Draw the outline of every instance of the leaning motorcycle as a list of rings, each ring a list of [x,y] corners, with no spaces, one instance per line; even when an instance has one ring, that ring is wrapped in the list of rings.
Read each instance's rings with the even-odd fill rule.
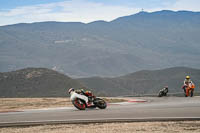
[[[167,96],[168,90],[169,89],[163,88],[165,89],[161,89],[158,94],[158,97]]]
[[[78,93],[74,91],[74,92],[71,93],[70,100],[71,100],[73,105],[78,109],[81,110],[85,110],[87,108],[94,108],[98,107],[100,109],[105,109],[107,107],[107,103],[103,100],[104,99],[98,98],[91,93],[92,92],[86,93],[82,92]]]

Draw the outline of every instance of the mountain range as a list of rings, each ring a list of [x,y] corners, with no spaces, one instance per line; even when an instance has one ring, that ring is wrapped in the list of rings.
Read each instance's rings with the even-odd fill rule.
[[[101,21],[97,21],[85,24],[86,23],[74,22],[47,22],[25,23],[4,26],[0,26],[0,72],[12,71],[29,67],[40,67],[52,69],[63,73],[71,77],[87,77],[96,76],[111,77],[123,75],[142,70],[153,70],[178,66],[184,66],[196,68],[199,68],[200,64],[199,60],[200,58],[200,12],[180,11],[172,11],[164,10],[150,13],[148,12],[142,12],[132,15],[118,18],[109,22]]]
[[[173,67],[175,68],[170,68],[158,70],[144,70],[132,73],[122,76],[112,78],[98,77],[83,78],[77,79],[73,79],[63,74],[50,69],[42,68],[28,68],[15,71],[9,72],[0,73],[0,97],[62,97],[69,96],[67,92],[69,88],[74,87],[72,88],[79,89],[88,89],[92,91],[95,95],[100,96],[111,96],[134,95],[139,95],[143,96],[145,94],[157,94],[159,90],[165,86],[169,86],[169,93],[182,92],[184,91],[181,88],[186,75],[190,75],[192,80],[196,84],[195,93],[200,91],[200,69],[196,69],[184,67]]]

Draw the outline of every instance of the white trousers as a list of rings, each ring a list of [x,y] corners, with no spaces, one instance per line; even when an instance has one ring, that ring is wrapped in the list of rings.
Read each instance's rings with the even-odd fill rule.
[[[71,92],[70,96],[71,94],[70,99],[72,101],[73,101],[77,98],[84,100],[87,104],[88,102],[88,97],[87,97],[83,95],[81,95],[75,92]]]

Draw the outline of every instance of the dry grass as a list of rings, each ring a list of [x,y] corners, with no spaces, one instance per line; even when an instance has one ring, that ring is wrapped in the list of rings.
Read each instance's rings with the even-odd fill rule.
[[[72,106],[72,104],[69,99],[69,98],[65,97],[67,98],[0,98],[0,112],[18,111],[26,109],[31,109],[46,108],[63,107],[67,107]],[[122,99],[110,98],[104,98],[107,102],[111,103],[115,102],[119,102],[126,101]]]
[[[24,127],[3,128],[0,128],[0,133],[36,133],[34,132],[41,133],[135,133],[133,132],[142,133],[192,133],[199,133],[200,131],[200,121],[186,121],[184,122],[148,122],[120,123],[109,123],[83,124],[78,124],[58,125],[46,125],[42,126]]]
[[[71,106],[71,101],[70,103],[69,98],[0,98],[0,112],[14,111],[18,111],[26,109],[32,109],[45,108],[58,107],[62,107]]]

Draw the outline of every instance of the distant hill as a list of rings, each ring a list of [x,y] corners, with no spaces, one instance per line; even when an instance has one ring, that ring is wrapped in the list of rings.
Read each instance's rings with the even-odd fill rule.
[[[52,70],[43,68],[26,68],[28,69],[24,69],[10,72],[0,73],[0,97],[57,97],[68,96],[67,92],[70,87],[80,88],[84,86],[82,84],[77,81],[67,76]]]
[[[67,93],[68,89],[72,87],[76,89],[83,88],[89,88],[95,95],[100,96],[111,96],[132,95],[155,94],[162,88],[167,85],[169,86],[169,92],[173,93],[174,92],[182,92],[181,86],[183,85],[183,81],[186,75],[190,75],[192,79],[196,86],[195,91],[200,91],[200,69],[195,69],[183,67],[176,67],[172,68],[158,70],[144,70],[133,73],[123,76],[112,78],[95,77],[87,78],[73,79],[65,75],[55,71],[49,69],[43,68],[28,68],[15,71],[9,72],[0,73],[0,97],[61,97],[69,95]]]
[[[195,69],[183,67],[174,67],[176,68],[171,68],[159,70],[151,70],[153,71],[147,70],[140,71],[130,74],[114,78],[102,78],[100,77],[82,78],[78,80],[90,88],[95,88],[96,91],[105,95],[109,96],[130,95],[134,95],[141,94],[139,95],[146,94],[157,94],[157,92],[165,86],[169,86],[169,92],[173,93],[176,92],[182,92],[181,88],[183,84],[183,81],[186,75],[190,75],[193,82],[195,83],[196,87],[195,91],[200,91],[200,71],[199,69]]]
[[[199,68],[200,64],[199,60],[200,58],[200,12],[178,11],[177,12],[164,10],[150,13],[146,12],[140,12],[136,14],[119,18],[110,22],[98,21],[86,24],[77,22],[44,22],[27,24],[23,23],[19,24],[4,26],[0,26],[0,72],[5,72],[30,67],[36,67],[53,68],[69,76],[77,77],[106,76],[118,76],[142,70],[153,70],[178,66],[184,66],[196,68]]]

